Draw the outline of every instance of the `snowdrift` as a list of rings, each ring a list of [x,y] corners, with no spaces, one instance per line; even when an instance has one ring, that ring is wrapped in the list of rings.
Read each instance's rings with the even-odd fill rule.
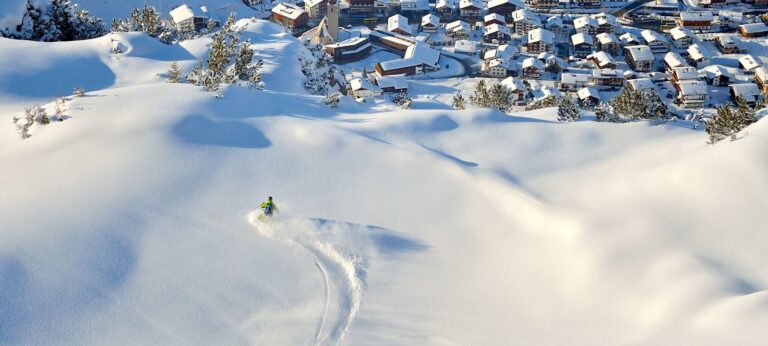
[[[31,138],[21,141],[8,120],[0,128],[0,245],[0,343],[19,344],[453,344],[637,344],[758,345],[768,342],[768,271],[768,241],[761,212],[768,204],[768,126],[763,119],[742,140],[710,146],[702,133],[679,125],[557,123],[552,109],[509,115],[487,110],[425,110],[391,111],[345,101],[337,111],[323,107],[321,98],[302,92],[298,62],[292,59],[300,44],[270,23],[250,23],[246,33],[265,62],[265,92],[231,86],[221,101],[191,85],[166,84],[161,76],[174,59],[187,69],[205,53],[206,38],[165,47],[140,34],[120,34],[83,42],[46,44],[0,40],[0,114],[8,119],[33,102],[41,103],[82,83],[88,95],[67,101],[67,120],[33,128]],[[252,211],[268,195],[274,196],[283,215],[261,223]],[[124,43],[126,52],[110,53],[114,40]]]

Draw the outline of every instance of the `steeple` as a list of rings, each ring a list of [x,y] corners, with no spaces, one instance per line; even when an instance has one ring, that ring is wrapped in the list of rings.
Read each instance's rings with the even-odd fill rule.
[[[334,41],[338,41],[338,37],[339,29],[338,25],[339,21],[339,5],[337,0],[328,0],[327,5],[327,25],[330,36],[332,37]]]

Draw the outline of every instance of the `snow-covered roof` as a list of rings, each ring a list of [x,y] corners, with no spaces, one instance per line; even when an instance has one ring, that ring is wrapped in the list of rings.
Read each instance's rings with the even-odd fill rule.
[[[439,17],[432,14],[428,14],[422,17],[421,25],[424,26],[428,25],[433,26],[438,26],[440,21]]]
[[[599,92],[596,88],[592,87],[583,87],[577,91],[577,94],[580,99],[583,100],[587,99],[591,97],[595,98],[599,100],[601,99]]]
[[[759,67],[755,69],[755,77],[760,79],[762,81],[768,81],[768,68],[764,67]]]
[[[618,37],[623,44],[636,44],[640,42],[639,38],[633,33],[629,32],[627,32]]]
[[[522,80],[512,77],[507,77],[500,82],[501,85],[510,91],[520,91],[525,92],[526,88]]]
[[[563,25],[563,21],[561,17],[559,16],[551,16],[553,17],[549,17],[546,21],[546,27],[554,27],[552,26],[562,27]]]
[[[489,61],[488,64],[489,67],[493,67],[500,66],[508,70],[510,69],[510,65],[508,60],[495,58]]]
[[[739,29],[744,32],[749,34],[760,33],[768,32],[768,27],[766,24],[762,23],[752,23],[750,24],[745,24],[739,25]]]
[[[354,37],[356,38],[351,38],[343,41],[327,45],[325,46],[327,47],[338,48],[347,47],[351,47],[359,44],[363,42],[368,41],[368,38],[358,37]]]
[[[406,80],[403,76],[380,76],[376,78],[377,83],[380,88],[385,88],[404,89],[408,89],[408,84]]]
[[[591,45],[593,44],[593,40],[591,36],[585,33],[578,33],[571,36],[572,43],[574,46],[577,45],[586,43],[587,44]]]
[[[526,58],[522,63],[522,67],[523,69],[531,67],[534,67],[538,69],[544,69],[545,67],[544,63],[541,61],[537,59],[533,58]]]
[[[528,36],[528,43],[532,43],[541,41],[552,45],[554,38],[554,34],[547,30],[538,28],[533,30],[529,31]]]
[[[710,52],[704,47],[697,44],[692,44],[687,50],[688,53],[690,58],[696,61],[698,61],[707,58],[707,59],[712,56],[712,53]]]
[[[597,20],[597,24],[600,26],[607,25],[618,25],[616,17],[610,14],[602,13],[599,14],[594,16]]]
[[[350,85],[353,91],[363,90],[367,90],[380,91],[380,87],[372,84],[367,78],[355,78],[350,81]]]
[[[690,21],[713,21],[713,15],[711,11],[681,11],[680,14],[680,19],[685,22]]]
[[[655,86],[653,82],[650,78],[641,78],[637,79],[627,80],[627,84],[631,85],[634,90],[643,90],[654,89],[655,91]]]
[[[489,1],[488,2],[488,9],[489,9],[509,3],[517,7],[518,8],[522,8],[526,6],[522,0],[491,0]]]
[[[678,81],[687,80],[696,80],[700,78],[698,72],[695,68],[688,66],[684,66],[682,67],[674,68],[672,72],[676,76]]]
[[[490,25],[489,25],[484,28],[484,36],[485,36],[499,32],[505,34],[510,35],[510,33],[509,29],[505,26],[503,26],[495,23]]]
[[[679,54],[675,52],[669,52],[664,55],[664,61],[670,68],[674,68],[686,66],[690,66],[689,65],[683,57]]]
[[[596,19],[586,15],[585,16],[579,17],[575,19],[574,18],[573,24],[574,22],[574,27],[577,29],[588,26],[592,26],[594,27],[598,26],[597,20]]]
[[[560,80],[562,84],[572,85],[585,84],[590,83],[592,76],[591,74],[584,73],[562,72],[561,75]]]
[[[473,41],[467,40],[457,40],[454,45],[454,52],[472,53],[473,54],[477,52],[477,47],[478,43]]]
[[[677,86],[681,94],[688,96],[708,95],[707,84],[702,81],[682,81],[677,84]]]
[[[499,46],[495,49],[493,49],[486,51],[483,57],[485,59],[499,58],[508,59],[512,57],[516,52],[516,47],[511,45],[505,44]]]
[[[733,75],[723,66],[719,65],[711,65],[701,70],[708,78],[712,78],[718,76],[725,76],[733,79]],[[765,71],[763,72],[768,72],[764,67],[760,67],[755,70],[755,75],[757,76],[760,70]]]
[[[592,78],[598,79],[601,78],[623,78],[624,72],[623,70],[611,69],[597,69],[592,71]]]
[[[718,15],[719,19],[721,22],[725,19],[732,22],[741,23],[743,20],[743,14],[744,13],[735,11],[722,9],[724,10],[719,11]]]
[[[748,71],[756,68],[760,66],[760,65],[755,58],[751,55],[745,55],[738,60],[741,65],[744,69]]]
[[[644,40],[649,44],[660,42],[661,43],[667,43],[667,39],[666,38],[655,31],[646,29],[646,30],[641,31],[641,35]]]
[[[721,34],[716,37],[717,40],[719,40],[720,44],[726,47],[734,46],[738,46],[739,42],[733,37],[729,35],[725,35]]]
[[[696,36],[688,29],[683,27],[678,26],[673,28],[668,32],[673,40],[678,40],[686,37],[690,37],[692,38]]]
[[[469,31],[471,27],[469,23],[460,20],[456,20],[447,24],[446,25],[445,27],[446,31],[450,32],[463,31]]]
[[[496,20],[501,22],[506,23],[506,21],[505,17],[500,14],[496,13],[491,13],[484,16],[484,22],[488,22]]]
[[[615,66],[616,62],[615,59],[609,54],[608,53],[603,51],[599,51],[592,54],[589,56],[591,57],[597,61],[598,65],[598,66],[602,67],[607,65],[610,64],[614,64]]]
[[[328,0],[306,0],[305,3],[305,5],[311,8],[312,7],[314,7]]]
[[[175,23],[179,23],[192,18],[208,18],[207,8],[202,8],[198,6],[193,6],[191,7],[185,4],[184,4],[170,11],[170,15]]]
[[[605,45],[605,44],[618,43],[618,39],[614,34],[610,33],[601,33],[596,35],[596,37],[600,44]]]
[[[388,31],[393,31],[397,29],[401,30],[408,33],[412,32],[407,18],[399,14],[397,14],[388,18]]]
[[[279,14],[287,18],[294,20],[298,19],[302,14],[306,13],[302,8],[297,6],[293,4],[285,3],[279,3],[274,7],[272,8],[271,12]]]
[[[632,55],[634,61],[654,61],[654,56],[651,50],[648,46],[644,45],[636,45],[634,46],[628,46],[624,48],[630,52],[628,53]]]
[[[541,20],[539,16],[532,12],[526,9],[522,8],[512,12],[512,17],[514,22],[524,21],[525,20],[530,22],[537,26],[541,26]]]
[[[550,96],[559,97],[561,96],[561,94],[558,90],[553,87],[548,85],[544,85],[539,88],[533,89],[532,92],[534,100],[539,100],[544,99]]]
[[[754,101],[761,93],[759,88],[757,84],[753,83],[743,83],[739,84],[733,84],[729,85],[730,89],[736,97],[740,96],[744,98],[749,101]]]
[[[478,9],[482,9],[483,5],[481,0],[461,0],[460,3],[460,9],[466,9],[464,8],[474,7]]]

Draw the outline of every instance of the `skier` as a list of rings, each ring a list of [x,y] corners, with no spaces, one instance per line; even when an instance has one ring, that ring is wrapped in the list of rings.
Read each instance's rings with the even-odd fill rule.
[[[272,216],[273,214],[277,209],[276,205],[275,205],[271,196],[269,196],[267,201],[261,204],[261,208],[266,216]]]

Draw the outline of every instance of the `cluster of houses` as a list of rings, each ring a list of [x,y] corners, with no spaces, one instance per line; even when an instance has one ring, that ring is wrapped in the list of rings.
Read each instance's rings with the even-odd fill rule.
[[[402,58],[375,63],[372,71],[350,81],[350,93],[357,97],[377,96],[386,93],[407,91],[408,85],[404,77],[438,70],[443,52],[479,61],[481,76],[496,78],[522,102],[573,91],[584,103],[600,103],[602,93],[616,92],[625,87],[637,90],[665,88],[666,96],[684,108],[697,108],[706,105],[712,87],[727,87],[732,98],[742,97],[750,103],[761,102],[768,89],[768,68],[748,52],[742,41],[768,36],[768,25],[762,22],[745,23],[743,13],[723,8],[716,17],[711,11],[688,11],[679,13],[676,26],[665,32],[624,27],[613,15],[606,13],[579,15],[549,15],[538,13],[534,9],[557,7],[560,2],[551,0],[438,0],[432,8],[427,0],[345,0],[344,13],[389,14],[385,27],[376,28],[363,35],[342,35],[339,28],[340,0],[305,0],[302,7],[289,3],[277,3],[272,9],[271,19],[302,38],[324,46],[327,53],[340,65],[366,58],[375,47],[399,54]],[[198,30],[220,21],[205,7],[183,5],[171,11],[171,17],[180,30]],[[712,48],[722,55],[738,54],[738,69],[712,64],[711,59],[716,55]],[[717,35],[705,41],[696,35],[709,31],[715,24],[734,33]],[[575,5],[587,7],[601,6],[599,0],[576,0]]]

